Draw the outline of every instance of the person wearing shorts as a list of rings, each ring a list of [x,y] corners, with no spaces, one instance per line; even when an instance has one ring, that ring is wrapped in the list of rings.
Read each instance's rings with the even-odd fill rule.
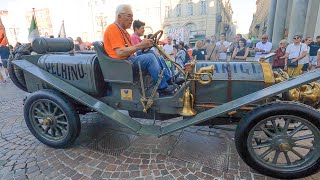
[[[310,43],[311,45],[312,39],[311,37],[308,37],[304,39],[304,42],[307,46],[307,53],[305,57],[303,59],[304,63],[301,70],[302,70],[302,73],[300,74],[306,73],[308,71],[309,67],[311,67],[310,51],[310,45],[309,47]]]
[[[310,43],[309,48],[310,46],[310,57],[311,65],[311,69],[315,69],[315,68],[317,65],[317,55],[318,51],[320,48],[320,36],[317,36],[315,41]]]

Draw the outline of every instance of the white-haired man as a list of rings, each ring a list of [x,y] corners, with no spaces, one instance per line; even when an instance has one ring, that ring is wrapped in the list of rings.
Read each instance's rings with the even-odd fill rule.
[[[106,52],[110,57],[121,60],[127,60],[127,59],[133,63],[135,72],[139,70],[138,62],[140,62],[143,71],[148,71],[153,79],[155,84],[158,80],[158,75],[161,73],[162,69],[165,69],[163,78],[158,88],[160,95],[172,94],[176,88],[173,84],[172,78],[166,65],[164,61],[157,56],[153,52],[145,53],[141,53],[140,50],[152,47],[152,39],[144,39],[139,43],[135,45],[131,42],[130,36],[126,29],[130,28],[132,24],[133,20],[133,13],[130,5],[121,4],[117,7],[116,12],[116,19],[114,23],[108,26],[104,34],[104,48]],[[134,53],[138,54],[140,55],[134,55]]]

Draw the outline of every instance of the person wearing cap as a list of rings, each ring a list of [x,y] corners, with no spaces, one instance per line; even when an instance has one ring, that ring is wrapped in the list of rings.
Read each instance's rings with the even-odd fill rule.
[[[255,48],[254,49],[256,53],[255,54],[254,60],[257,61],[263,56],[269,54],[272,48],[272,43],[270,42],[268,42],[268,36],[269,35],[265,34],[263,35],[262,35],[261,39],[262,41],[257,43]]]
[[[310,57],[311,65],[311,69],[315,69],[315,68],[317,65],[317,55],[318,51],[320,48],[320,36],[317,36],[315,41],[310,43],[309,48],[310,46]]]
[[[287,70],[290,77],[295,77],[299,75],[300,75],[302,68],[305,62],[304,63],[304,59],[307,54],[307,45],[303,43],[301,43],[301,36],[299,35],[295,35],[293,38],[293,43],[288,46],[286,50],[285,61],[285,70]],[[296,62],[298,61],[298,66],[290,66],[290,64]],[[291,61],[291,63],[289,63],[287,62]]]

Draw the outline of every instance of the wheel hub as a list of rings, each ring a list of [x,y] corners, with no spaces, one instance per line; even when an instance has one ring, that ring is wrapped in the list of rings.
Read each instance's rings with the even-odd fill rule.
[[[286,136],[280,136],[282,137],[277,137],[275,141],[274,149],[277,149],[282,152],[287,152],[291,150],[292,148],[290,137]]]
[[[279,147],[280,151],[285,152],[287,152],[291,150],[292,148],[290,144],[288,143],[280,143],[278,147]]]
[[[43,125],[48,126],[52,125],[54,121],[53,118],[49,117],[45,118],[43,121]]]

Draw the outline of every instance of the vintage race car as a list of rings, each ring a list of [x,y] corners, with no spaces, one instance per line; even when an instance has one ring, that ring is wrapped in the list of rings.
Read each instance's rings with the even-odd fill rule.
[[[38,140],[49,146],[57,148],[64,148],[72,144],[78,136],[81,128],[79,114],[84,114],[90,112],[97,112],[131,129],[139,135],[154,135],[159,137],[193,125],[216,125],[238,123],[235,135],[235,141],[238,152],[242,158],[250,167],[263,174],[278,178],[301,178],[318,172],[320,165],[320,113],[315,108],[319,103],[319,85],[313,82],[320,79],[320,70],[312,71],[295,78],[289,78],[285,72],[272,70],[270,64],[263,61],[232,61],[228,62],[212,61],[199,61],[188,64],[184,70],[166,54],[157,44],[163,32],[159,31],[152,37],[154,45],[165,58],[173,63],[185,80],[173,95],[159,97],[157,91],[158,83],[152,83],[149,76],[141,71],[135,72],[130,61],[112,59],[105,53],[102,42],[94,42],[95,52],[74,52],[72,39],[54,39],[38,38],[33,41],[32,45],[27,44],[17,48],[14,54],[14,59],[10,64],[10,74],[13,82],[21,89],[31,93],[24,101],[24,118],[29,129]],[[164,126],[141,124],[132,118],[138,117],[154,120],[165,120],[179,116],[183,117],[180,121]],[[129,111],[129,116],[123,114],[116,110],[125,110]],[[148,49],[143,51],[147,53]]]

